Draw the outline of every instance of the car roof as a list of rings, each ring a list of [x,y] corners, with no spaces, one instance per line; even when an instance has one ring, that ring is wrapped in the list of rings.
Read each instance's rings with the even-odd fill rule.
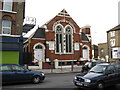
[[[87,61],[90,62],[103,62],[105,61],[97,60],[95,61]]]
[[[103,62],[105,63],[96,64],[98,65],[102,65],[106,66],[113,65],[120,65],[120,62],[112,62],[114,63],[107,62]]]
[[[104,65],[108,66],[109,65],[114,65],[111,63],[101,63],[97,65]]]
[[[18,64],[0,64],[0,66],[11,65],[20,65]]]

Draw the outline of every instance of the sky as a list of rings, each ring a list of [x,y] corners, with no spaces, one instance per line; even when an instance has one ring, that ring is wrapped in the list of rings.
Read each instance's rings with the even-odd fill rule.
[[[107,41],[107,35],[106,31],[107,31],[118,25],[118,4],[119,0],[26,0],[25,16],[31,17],[35,17],[37,21],[36,24],[37,28],[39,26],[41,26],[47,22],[48,21],[55,17],[58,13],[64,9],[65,9],[72,18],[77,24],[80,28],[86,25],[90,25],[91,26],[92,44],[106,43]],[[34,30],[34,29],[30,31],[26,36],[28,36],[35,31]]]

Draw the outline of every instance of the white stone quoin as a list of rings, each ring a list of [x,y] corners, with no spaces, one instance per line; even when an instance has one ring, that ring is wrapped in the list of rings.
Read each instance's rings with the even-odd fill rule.
[[[54,60],[55,64],[55,69],[59,68],[58,67],[58,60],[56,59]]]
[[[39,67],[39,69],[42,69],[42,61],[41,59],[38,63]]]

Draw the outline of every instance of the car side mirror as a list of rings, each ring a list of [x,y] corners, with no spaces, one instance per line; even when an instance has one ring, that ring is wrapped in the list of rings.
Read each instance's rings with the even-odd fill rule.
[[[24,72],[30,71],[32,70],[25,69]]]
[[[27,72],[27,70],[22,71],[25,72]]]

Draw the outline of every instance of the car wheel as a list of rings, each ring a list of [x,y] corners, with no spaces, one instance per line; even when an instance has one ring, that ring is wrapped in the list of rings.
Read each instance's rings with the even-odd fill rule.
[[[40,80],[40,76],[34,76],[32,80],[33,83],[35,84],[40,83],[41,79]]]
[[[97,87],[98,90],[103,90],[104,86],[103,82],[98,82]]]

